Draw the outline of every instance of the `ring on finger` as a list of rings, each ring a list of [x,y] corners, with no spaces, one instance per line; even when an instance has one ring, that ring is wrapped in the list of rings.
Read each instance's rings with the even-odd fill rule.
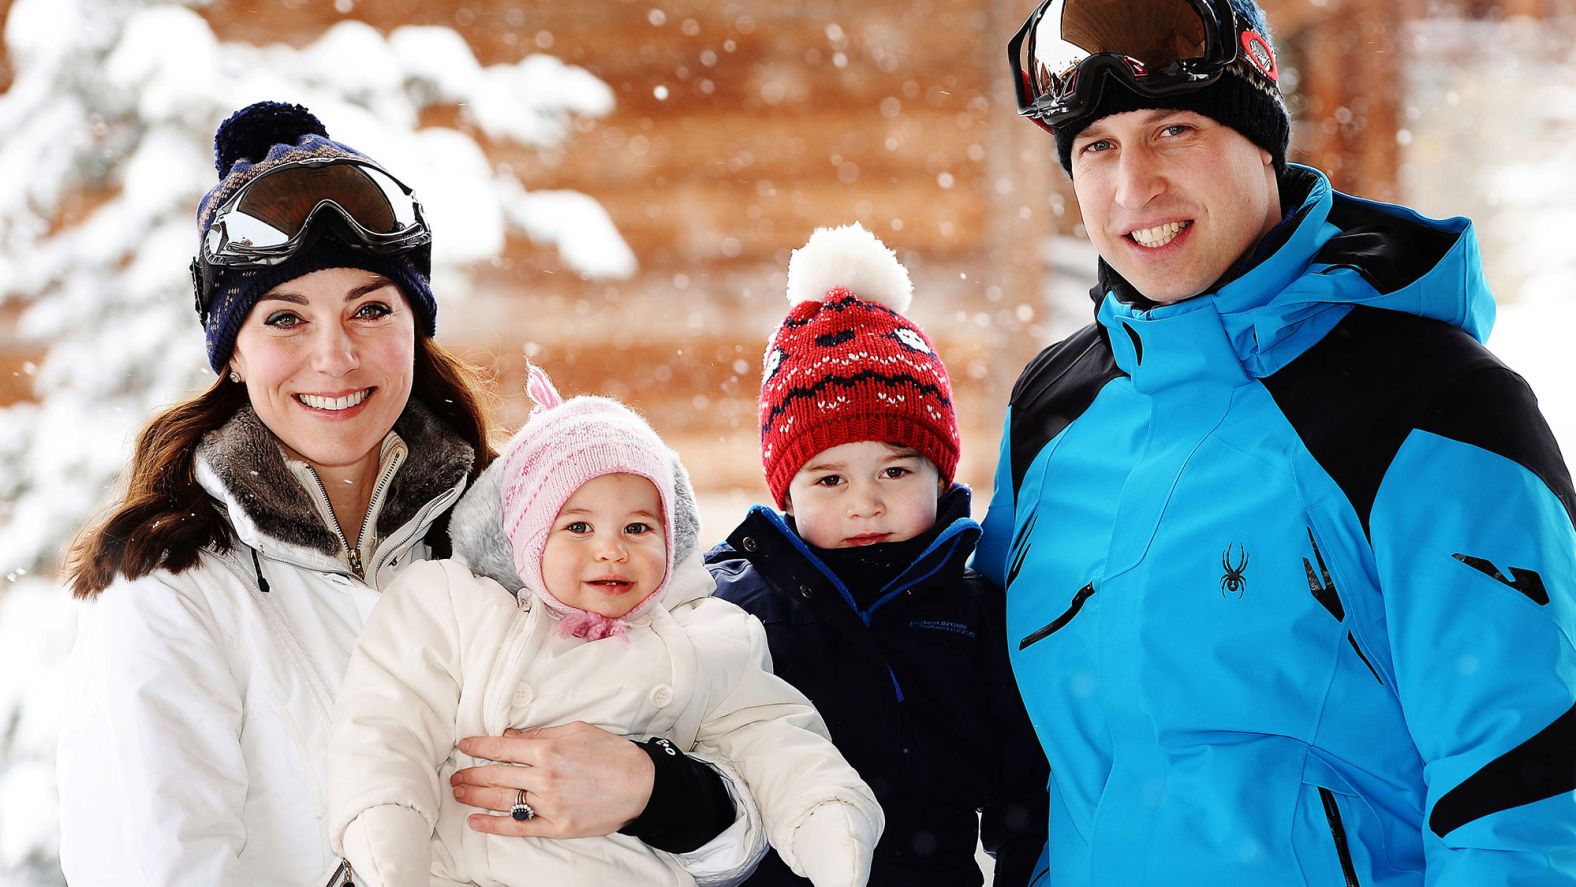
[[[516,789],[515,801],[510,810],[510,814],[513,819],[519,821],[529,821],[536,815],[534,810],[526,801],[526,789]]]

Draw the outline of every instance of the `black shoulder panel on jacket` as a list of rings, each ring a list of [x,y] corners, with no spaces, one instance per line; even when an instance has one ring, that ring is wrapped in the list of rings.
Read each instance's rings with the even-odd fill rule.
[[[1448,397],[1434,402],[1421,418],[1418,428],[1447,438],[1471,444],[1516,462],[1541,479],[1560,501],[1576,528],[1576,494],[1568,468],[1552,432],[1538,408],[1536,397],[1523,378],[1501,364],[1492,371],[1479,373],[1463,380],[1451,388]]]
[[[1322,340],[1281,371],[1261,380],[1313,456],[1341,487],[1367,530],[1377,489],[1401,445],[1413,430],[1427,431],[1498,454],[1532,471],[1557,495],[1576,524],[1576,498],[1569,473],[1529,387],[1467,333],[1447,323],[1398,312],[1358,306]]]
[[[1459,239],[1456,233],[1381,212],[1344,195],[1336,195],[1327,220],[1341,229],[1314,257],[1314,262],[1354,268],[1381,294],[1391,293],[1416,280],[1439,262]]]
[[[1091,324],[1043,351],[1027,366],[1015,384],[1011,397],[1012,417],[1010,429],[1013,492],[1015,496],[1031,463],[1045,445],[1082,414],[1108,381],[1126,375],[1116,364],[1103,328],[1096,324]]]

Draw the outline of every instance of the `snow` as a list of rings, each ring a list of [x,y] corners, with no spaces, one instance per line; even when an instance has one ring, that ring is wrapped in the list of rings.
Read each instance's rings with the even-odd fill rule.
[[[220,45],[205,22],[193,12],[176,6],[141,11],[131,17],[114,49],[106,60],[104,74],[108,84],[127,100],[136,102],[138,118],[147,123],[169,123],[179,121],[184,113],[211,105],[204,98],[220,58]],[[169,46],[180,46],[181,52],[169,52]]]
[[[1422,21],[1410,26],[1407,39],[1415,63],[1408,65],[1408,93],[1416,98],[1406,110],[1407,139],[1403,183],[1411,204],[1428,215],[1472,217],[1481,242],[1486,275],[1498,301],[1498,316],[1487,346],[1529,381],[1568,461],[1576,452],[1576,392],[1570,384],[1572,364],[1566,340],[1576,317],[1576,243],[1568,233],[1576,229],[1576,166],[1569,161],[1576,141],[1576,94],[1568,86],[1576,72],[1576,15],[1544,22],[1515,17],[1502,22]]]
[[[402,27],[385,36],[361,22],[343,21],[303,48],[222,43],[189,4],[127,0],[15,0],[6,14],[5,41],[15,77],[0,106],[0,301],[24,299],[18,332],[50,347],[40,366],[28,368],[40,402],[0,409],[0,572],[11,578],[0,584],[0,885],[58,884],[53,766],[55,682],[72,634],[70,598],[52,582],[25,575],[55,567],[63,545],[105,499],[127,456],[135,429],[157,408],[212,380],[192,308],[187,263],[195,246],[194,207],[215,180],[211,150],[212,130],[235,108],[262,99],[297,101],[313,109],[337,140],[369,152],[415,189],[436,232],[433,276],[448,305],[464,299],[464,268],[499,258],[512,231],[557,251],[566,267],[587,277],[627,277],[637,268],[634,255],[595,199],[581,193],[525,191],[507,169],[493,167],[474,137],[458,129],[417,126],[425,108],[455,106],[459,125],[474,127],[494,143],[549,149],[571,132],[576,117],[603,115],[612,109],[613,92],[589,73],[543,54],[483,67],[455,31],[430,27]]]
[[[363,22],[342,21],[305,48],[221,44],[198,14],[180,5],[113,2],[21,0],[11,8],[6,34],[16,67],[16,84],[0,100],[0,123],[13,123],[0,151],[0,298],[31,299],[19,326],[24,335],[53,344],[35,379],[42,408],[3,413],[8,426],[32,444],[0,447],[14,459],[0,464],[0,481],[15,514],[44,515],[22,532],[0,536],[0,563],[39,567],[54,559],[83,502],[100,499],[125,451],[117,447],[134,420],[209,379],[191,315],[185,267],[195,240],[193,206],[214,180],[209,146],[216,123],[241,104],[265,98],[296,99],[314,110],[337,139],[368,150],[415,188],[435,229],[435,279],[455,281],[457,269],[499,257],[512,230],[558,251],[569,268],[590,277],[623,277],[635,271],[634,256],[595,199],[575,193],[528,194],[506,170],[495,169],[473,137],[456,129],[416,128],[422,109],[435,102],[458,104],[461,118],[498,140],[548,148],[568,133],[575,117],[611,110],[611,91],[588,73],[546,56],[530,55],[516,63],[481,66],[455,32],[435,28],[399,28],[386,38]],[[85,191],[104,198],[84,218],[54,232],[63,196]],[[87,437],[74,429],[97,424],[105,433]],[[94,22],[87,30],[60,27],[78,19]],[[56,490],[67,476],[76,479],[66,496]]]
[[[589,277],[627,277],[635,270],[637,259],[626,244],[619,248],[607,248],[608,234],[617,230],[601,204],[577,192],[552,190],[520,194],[508,204],[513,221],[539,245],[556,247]],[[501,185],[505,190],[518,189],[518,184],[506,182]]]
[[[483,74],[468,45],[458,33],[448,28],[433,26],[408,26],[397,29],[389,37],[390,48],[399,58],[399,64],[410,78],[425,83],[433,91],[435,100],[454,101],[473,94]]]
[[[1501,306],[1489,347],[1525,379],[1538,397],[1540,409],[1551,428],[1568,465],[1576,461],[1576,398],[1573,394],[1571,373],[1573,365],[1569,346],[1565,341],[1571,330],[1576,330],[1576,299],[1572,298],[1573,283],[1568,278],[1561,298]]]
[[[26,872],[48,876],[59,827],[58,804],[54,787],[53,758],[64,669],[59,667],[40,668],[39,663],[58,663],[70,647],[75,633],[74,611],[67,596],[54,582],[24,577],[17,581],[0,580],[9,589],[0,594],[0,676],[26,675],[28,680],[0,679],[0,761],[0,884],[50,883],[42,880],[19,880]]]

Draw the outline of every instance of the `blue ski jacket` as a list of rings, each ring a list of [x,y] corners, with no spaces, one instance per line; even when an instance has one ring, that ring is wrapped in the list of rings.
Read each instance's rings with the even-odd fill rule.
[[[1407,209],[1337,194],[1319,171],[1292,165],[1281,177],[1286,219],[1213,292],[1168,306],[1146,303],[1104,267],[1095,323],[1043,352],[1022,373],[1011,398],[993,496],[974,566],[1007,590],[1008,643],[1017,683],[1051,765],[1050,884],[1087,885],[1547,885],[1576,883],[1576,500],[1567,468],[1526,384],[1483,347],[1494,315],[1469,220],[1430,221]]]

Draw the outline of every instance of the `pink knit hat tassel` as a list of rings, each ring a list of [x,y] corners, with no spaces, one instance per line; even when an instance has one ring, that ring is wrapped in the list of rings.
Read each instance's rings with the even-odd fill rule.
[[[544,370],[533,364],[529,364],[526,389],[528,395],[536,405],[538,409],[548,409],[558,406],[563,402],[561,396]]]

